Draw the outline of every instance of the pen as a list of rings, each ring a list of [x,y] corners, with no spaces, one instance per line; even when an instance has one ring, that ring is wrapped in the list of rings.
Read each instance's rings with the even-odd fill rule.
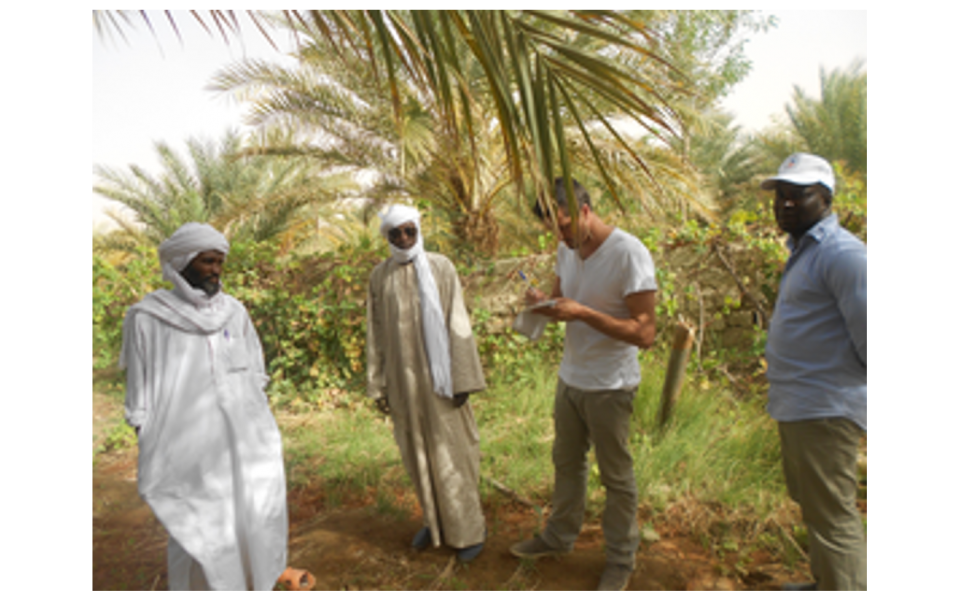
[[[529,290],[533,291],[542,296],[542,292],[535,287],[534,282],[527,278],[523,271],[518,269],[518,273],[523,280],[523,281],[527,283]],[[556,302],[550,298],[545,301],[538,302],[538,307],[541,303],[546,306],[553,306]]]
[[[527,278],[523,272],[523,271],[518,269],[518,273],[522,280],[527,283],[530,288],[534,287],[532,282]]]
[[[540,299],[539,301],[533,302],[530,299],[528,290],[527,303],[527,310],[539,308],[551,308],[555,306],[557,302],[556,299],[546,297],[540,290],[535,287],[522,271],[518,269],[518,273],[520,276],[528,285],[529,290],[535,292]]]

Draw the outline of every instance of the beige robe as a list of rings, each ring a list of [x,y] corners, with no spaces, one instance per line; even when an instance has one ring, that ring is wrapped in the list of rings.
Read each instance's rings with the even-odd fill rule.
[[[443,543],[454,548],[465,548],[485,541],[485,525],[479,494],[479,434],[470,404],[455,409],[452,400],[435,395],[423,338],[419,293],[414,263],[399,264],[391,258],[378,265],[371,274],[367,306],[368,317],[367,340],[368,377],[367,393],[370,398],[387,397],[395,436],[406,471],[413,482],[424,515],[424,525],[430,528],[434,547]],[[485,388],[485,382],[456,270],[450,260],[440,254],[426,253],[435,279],[450,338],[451,372],[454,394],[479,391]]]

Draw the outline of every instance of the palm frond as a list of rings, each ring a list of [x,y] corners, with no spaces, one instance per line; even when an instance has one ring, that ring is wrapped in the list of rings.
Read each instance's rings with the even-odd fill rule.
[[[797,135],[803,140],[806,150],[823,156],[829,160],[843,160],[851,169],[862,173],[866,172],[867,156],[867,75],[861,72],[864,63],[861,58],[853,61],[847,69],[837,69],[829,73],[821,67],[820,74],[820,99],[807,95],[800,87],[795,87],[792,106],[788,105],[786,111]]]
[[[647,194],[666,193],[672,184],[662,180],[682,173],[659,156],[682,129],[694,106],[683,101],[694,86],[670,59],[659,33],[639,11],[314,10],[246,13],[262,32],[284,29],[296,35],[298,67],[287,70],[257,62],[233,66],[219,73],[211,86],[251,104],[250,122],[261,128],[296,130],[296,141],[263,151],[264,156],[299,155],[329,162],[313,162],[314,167],[371,168],[382,171],[383,194],[389,186],[415,197],[428,190],[426,172],[447,178],[436,186],[449,200],[447,206],[492,211],[481,189],[503,189],[502,180],[512,183],[515,193],[504,201],[525,205],[530,183],[535,197],[548,198],[555,172],[568,178],[574,170],[595,174],[616,205],[624,207],[622,174],[642,175]],[[208,10],[206,19],[193,15],[206,29],[227,38],[240,32],[239,12]],[[663,143],[636,150],[619,128],[624,118]],[[486,163],[482,154],[499,145],[496,161]],[[497,173],[495,185],[480,185],[487,171]],[[610,161],[632,160],[632,171]],[[620,147],[616,153],[605,150],[611,145]]]
[[[187,158],[183,158],[162,142],[155,145],[162,167],[159,177],[152,176],[136,165],[120,170],[99,165],[94,168],[98,181],[93,191],[122,204],[131,211],[132,218],[114,219],[127,231],[135,230],[156,245],[186,221],[209,222],[231,238],[261,240],[283,235],[294,229],[307,229],[303,211],[311,205],[334,202],[356,186],[348,185],[347,175],[335,173],[319,173],[298,157],[248,153],[238,134],[229,131],[218,141],[189,138]]]

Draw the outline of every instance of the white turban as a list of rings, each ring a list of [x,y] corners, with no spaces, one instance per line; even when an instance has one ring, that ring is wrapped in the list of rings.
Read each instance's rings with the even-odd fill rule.
[[[418,281],[424,338],[434,386],[434,390],[437,395],[448,398],[453,397],[449,344],[449,336],[436,284],[423,247],[423,240],[419,211],[413,207],[401,205],[393,205],[388,207],[379,215],[381,220],[380,232],[389,242],[388,231],[408,222],[416,223],[418,231],[417,241],[409,250],[403,250],[390,243],[390,247],[393,258],[401,263],[414,262]]]
[[[404,205],[390,205],[379,216],[381,220],[380,232],[386,238],[390,230],[402,224],[409,222],[414,222],[417,226],[419,231],[420,221],[420,213],[416,208]],[[418,245],[422,243],[422,234],[418,238]]]
[[[229,244],[224,236],[210,225],[193,222],[188,222],[181,226],[166,240],[159,245],[158,252],[164,279],[174,284],[175,288],[184,294],[197,305],[203,305],[208,304],[204,294],[198,290],[193,289],[183,278],[180,273],[201,252],[213,250],[221,252],[225,255],[229,253]]]
[[[160,244],[158,251],[161,264],[168,263],[179,273],[201,252],[212,250],[220,251],[226,255],[229,251],[229,244],[224,236],[210,225],[193,222],[188,222],[177,229],[172,236]]]
[[[179,273],[201,252],[212,250],[228,253],[230,245],[222,234],[209,225],[191,222],[183,225],[158,246],[158,253],[165,280],[174,284],[174,294],[201,310],[183,310],[183,304],[175,302],[171,303],[168,298],[169,290],[163,289],[152,293],[131,308],[127,315],[127,319],[137,312],[147,313],[176,328],[186,331],[208,334],[221,330],[232,314],[232,310],[239,304],[234,300],[231,305],[224,300],[223,294],[217,293],[210,299],[202,290],[194,289]],[[127,357],[133,330],[125,321],[123,329],[123,339],[118,366],[124,370],[128,363]]]

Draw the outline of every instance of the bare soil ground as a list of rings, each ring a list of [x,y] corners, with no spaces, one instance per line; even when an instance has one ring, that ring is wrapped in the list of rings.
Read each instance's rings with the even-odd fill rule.
[[[444,548],[415,552],[408,545],[421,524],[414,496],[407,490],[397,490],[388,510],[376,504],[374,492],[329,504],[320,488],[300,488],[288,494],[290,523],[289,564],[309,570],[317,579],[315,590],[594,590],[604,565],[602,534],[598,520],[588,521],[571,555],[534,561],[521,561],[509,554],[509,546],[535,533],[539,519],[533,510],[508,498],[491,500],[485,511],[490,532],[484,552],[469,565],[458,564],[451,550]],[[136,492],[136,447],[101,453],[93,467],[93,590],[166,590],[166,533]],[[659,513],[653,524],[660,540],[643,543],[628,590],[777,590],[784,582],[810,579],[805,561],[788,566],[766,549],[724,553],[701,541],[704,534],[690,529],[690,505]],[[94,447],[118,409],[94,394]],[[649,521],[641,509],[641,524]]]

